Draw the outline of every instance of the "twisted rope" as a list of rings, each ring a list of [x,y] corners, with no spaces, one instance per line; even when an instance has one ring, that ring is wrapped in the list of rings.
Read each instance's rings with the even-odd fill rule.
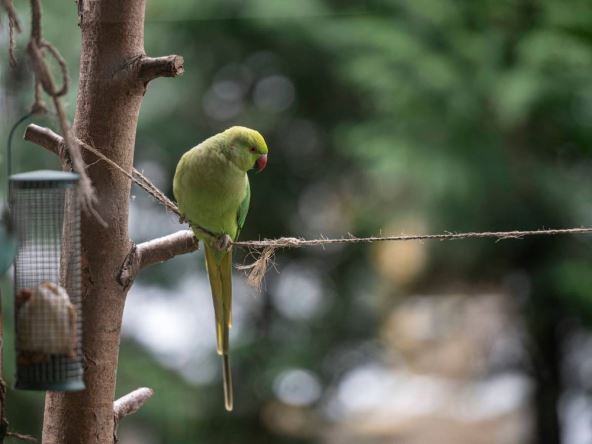
[[[255,288],[260,288],[270,263],[277,250],[287,248],[296,248],[337,244],[371,243],[388,241],[455,240],[485,238],[492,238],[498,241],[510,239],[519,239],[529,236],[546,236],[586,234],[592,234],[592,228],[580,227],[578,228],[526,230],[496,231],[457,233],[448,232],[441,234],[377,236],[365,237],[356,237],[352,235],[340,238],[332,238],[309,239],[290,237],[284,237],[273,239],[238,241],[232,241],[231,246],[249,249],[256,260],[250,265],[236,267],[240,270],[248,272],[248,283]],[[80,141],[79,143],[82,148],[91,152],[123,174],[145,191],[154,199],[168,210],[178,215],[182,223],[184,218],[176,205],[144,175],[134,168],[132,174],[128,173],[122,167],[88,144]],[[217,238],[216,234],[198,225],[192,224],[192,228],[200,231],[214,240]]]
[[[9,39],[9,44],[8,48],[10,65],[14,68],[16,66],[17,62],[15,55],[15,32],[18,33],[22,32],[20,22],[17,15],[14,7],[13,0],[2,0],[2,3],[7,13],[8,17]]]
[[[64,106],[61,99],[68,91],[70,81],[66,62],[56,47],[42,38],[42,9],[40,0],[31,0],[31,33],[27,51],[31,60],[35,78],[34,95],[34,101],[31,112],[35,114],[42,114],[48,111],[42,96],[42,90],[51,97],[65,141],[65,146],[68,151],[74,170],[80,177],[80,197],[82,208],[88,213],[93,215],[98,222],[105,226],[107,225],[96,210],[97,198],[91,181],[86,172],[85,164],[78,148],[74,143]],[[14,7],[13,0],[0,0],[8,14],[9,22],[9,58],[12,66],[16,66],[14,33],[22,30]],[[56,60],[61,77],[61,86],[57,88],[46,60],[48,54]]]
[[[297,248],[305,246],[316,246],[333,244],[354,243],[369,243],[385,241],[437,240],[453,240],[483,238],[494,238],[498,241],[509,239],[520,239],[526,236],[556,235],[571,234],[592,234],[592,228],[569,228],[567,229],[560,229],[520,230],[489,232],[478,232],[456,233],[447,232],[443,234],[413,235],[380,236],[364,237],[359,237],[351,236],[344,238],[334,238],[308,239],[289,237],[284,237],[276,239],[266,239],[259,241],[242,241],[232,242],[236,246],[260,249],[265,248],[281,249],[282,248]]]

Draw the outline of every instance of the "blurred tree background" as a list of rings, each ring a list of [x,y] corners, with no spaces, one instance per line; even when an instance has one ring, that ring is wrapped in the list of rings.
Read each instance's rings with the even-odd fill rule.
[[[253,199],[242,239],[281,236],[328,236],[526,229],[592,226],[592,4],[586,0],[531,0],[462,2],[453,0],[311,0],[292,2],[277,0],[149,0],[146,19],[146,47],[149,54],[177,53],[185,56],[185,76],[151,83],[143,103],[137,137],[135,164],[170,196],[172,176],[180,154],[210,135],[236,123],[260,129],[270,145],[270,161],[265,173],[252,177]],[[213,312],[200,251],[145,270],[128,297],[118,376],[118,395],[140,386],[154,387],[156,394],[139,413],[122,421],[119,434],[123,443],[471,443],[588,443],[592,441],[592,308],[591,239],[584,236],[492,241],[390,243],[281,251],[260,295],[247,287],[240,272],[235,275],[237,315],[232,340],[236,409],[232,414],[224,412],[220,374],[214,344]],[[7,62],[7,27],[1,32],[0,141],[32,102],[32,77],[26,62],[11,70]],[[44,33],[66,56],[74,81],[78,72],[79,32],[74,2],[44,2]],[[178,223],[140,190],[133,189],[130,227],[135,242],[178,230]],[[15,430],[40,436],[43,394],[8,390],[8,417]],[[19,140],[15,145],[15,170],[58,167],[56,158]],[[2,278],[6,321],[5,376],[10,386],[14,371],[9,275]],[[35,118],[35,122],[56,128],[54,116]],[[28,22],[27,2],[16,2],[24,23]],[[17,40],[19,60],[24,60],[24,36]],[[70,116],[75,106],[75,90],[68,95]],[[235,261],[250,261],[245,251]]]

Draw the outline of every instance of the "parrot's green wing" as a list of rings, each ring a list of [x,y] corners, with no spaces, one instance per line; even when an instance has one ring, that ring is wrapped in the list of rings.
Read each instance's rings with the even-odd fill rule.
[[[245,197],[243,199],[239,207],[237,214],[237,230],[236,235],[234,240],[237,240],[242,229],[244,225],[248,212],[250,204],[250,200],[251,194],[249,181],[247,176]]]

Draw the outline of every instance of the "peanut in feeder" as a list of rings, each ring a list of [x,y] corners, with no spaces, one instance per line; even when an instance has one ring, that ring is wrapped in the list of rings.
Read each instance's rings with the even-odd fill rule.
[[[65,354],[73,357],[76,343],[76,314],[75,307],[71,302],[69,296],[64,288],[46,280],[33,289],[24,289],[19,292],[15,302],[16,322],[18,326],[17,337],[17,349],[31,353],[38,353]]]
[[[12,222],[18,238],[17,256],[14,263],[15,315],[17,367],[15,388],[33,390],[72,391],[84,389],[81,344],[82,335],[80,283],[80,212],[78,200],[78,184],[79,178],[77,174],[54,171],[35,171],[11,176],[9,196]]]

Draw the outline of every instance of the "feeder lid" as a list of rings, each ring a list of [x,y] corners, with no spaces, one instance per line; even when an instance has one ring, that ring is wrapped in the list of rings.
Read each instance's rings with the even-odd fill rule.
[[[79,175],[75,173],[66,172],[51,170],[39,170],[17,174],[10,176],[10,182],[15,186],[21,188],[40,187],[45,186],[55,188],[69,187],[77,183],[79,179]]]

